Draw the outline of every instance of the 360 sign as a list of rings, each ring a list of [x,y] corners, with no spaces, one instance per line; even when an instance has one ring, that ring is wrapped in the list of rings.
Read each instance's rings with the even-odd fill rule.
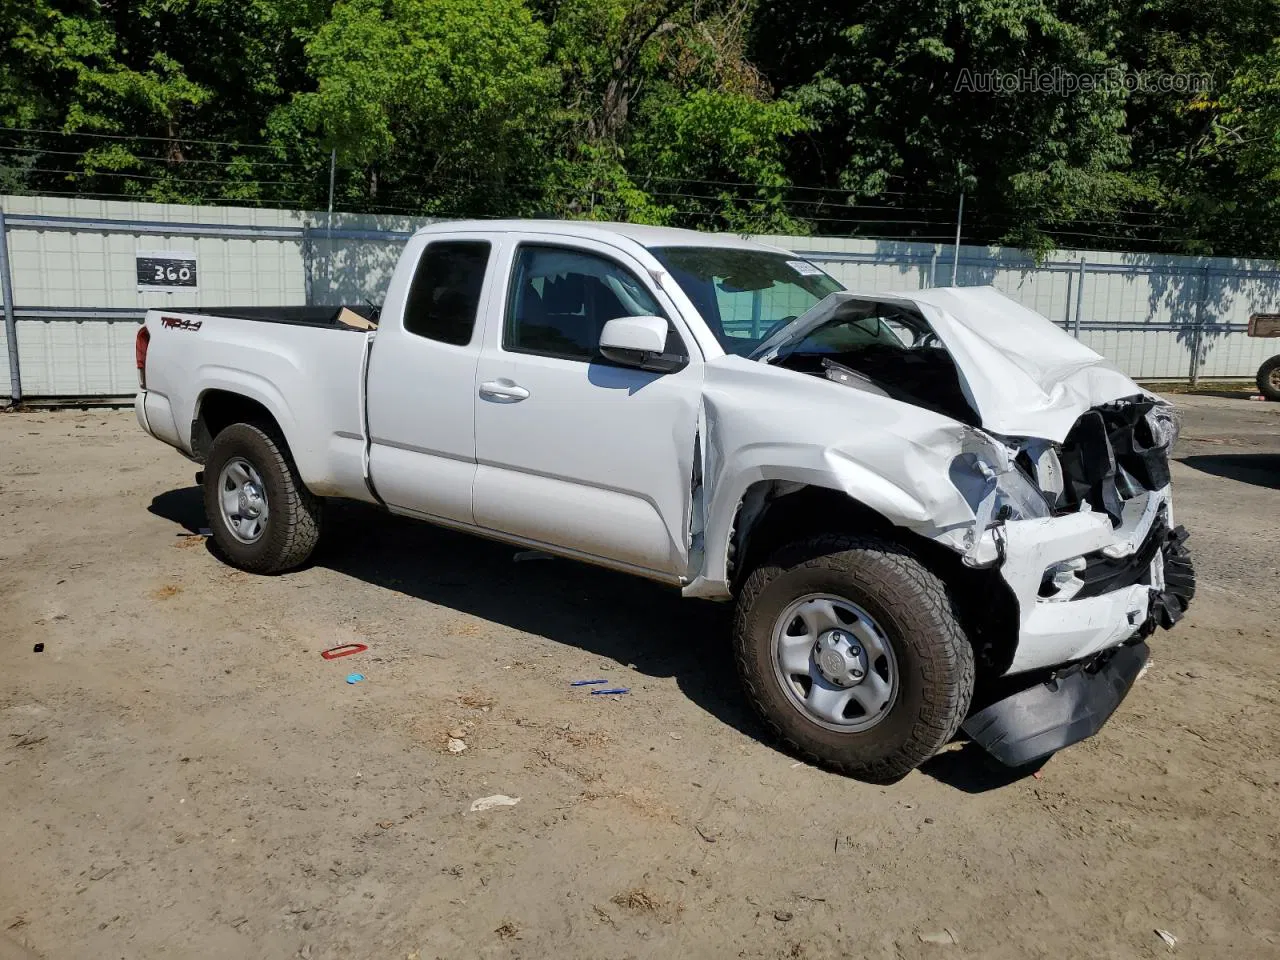
[[[137,283],[140,289],[189,291],[198,288],[197,261],[194,253],[160,252],[137,252],[136,257],[136,269]]]

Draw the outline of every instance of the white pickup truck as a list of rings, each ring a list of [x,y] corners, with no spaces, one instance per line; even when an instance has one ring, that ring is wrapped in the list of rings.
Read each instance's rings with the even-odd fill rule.
[[[216,546],[231,564],[267,574],[304,564],[321,534],[324,497],[353,498],[405,515],[661,581],[691,597],[735,601],[734,646],[745,691],[778,737],[797,754],[867,779],[893,781],[936,753],[960,728],[1007,764],[1026,764],[1096,732],[1128,691],[1147,660],[1146,636],[1179,620],[1194,590],[1194,571],[1171,513],[1168,456],[1178,429],[1171,409],[1044,318],[985,287],[855,295],[802,257],[739,237],[630,225],[530,221],[442,223],[422,229],[407,243],[371,331],[337,323],[334,308],[150,310],[139,333],[137,417],[144,430],[202,464],[205,503]]]

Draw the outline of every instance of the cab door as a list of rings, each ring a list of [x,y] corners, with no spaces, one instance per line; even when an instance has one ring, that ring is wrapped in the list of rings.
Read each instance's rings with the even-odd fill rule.
[[[487,299],[493,295],[490,265],[497,247],[489,238],[473,234],[421,234],[410,241],[403,258],[417,264],[412,271],[398,270],[388,291],[387,304],[405,303],[399,316],[386,316],[374,339],[367,377],[367,410],[370,445],[370,474],[378,494],[393,509],[469,524],[473,523],[472,491],[476,469],[474,416],[476,370],[481,347],[481,328]]]
[[[702,361],[671,303],[650,281],[645,267],[624,252],[607,244],[567,237],[530,235],[510,239],[500,267],[508,286],[503,302],[492,302],[477,374],[475,419],[477,468],[474,491],[476,523],[495,531],[549,545],[663,579],[674,580],[687,572],[692,470],[703,376]],[[656,373],[610,363],[598,354],[599,335],[609,318],[641,315],[665,316],[670,324],[667,354],[682,354],[688,361],[676,372]]]

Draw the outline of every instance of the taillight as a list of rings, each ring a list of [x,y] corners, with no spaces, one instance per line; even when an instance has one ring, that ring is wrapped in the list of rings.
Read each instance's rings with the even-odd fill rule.
[[[135,343],[135,356],[139,379],[140,389],[146,390],[146,361],[150,338],[149,329],[144,325],[139,328]]]

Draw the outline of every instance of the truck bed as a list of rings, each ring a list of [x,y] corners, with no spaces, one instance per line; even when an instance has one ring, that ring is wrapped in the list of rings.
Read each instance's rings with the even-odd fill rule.
[[[149,334],[146,389],[140,393],[141,415],[150,433],[195,457],[193,425],[208,395],[228,394],[261,404],[284,432],[303,481],[316,495],[369,498],[363,476],[364,432],[362,395],[365,358],[371,333],[336,321],[342,307],[321,307],[218,307],[190,310],[151,309],[144,322]],[[372,312],[366,304],[361,317]]]
[[[377,323],[380,307],[364,303],[360,304],[305,306],[223,306],[200,308],[179,308],[172,311],[185,315],[210,316],[254,321],[346,330],[357,329],[340,322],[338,318],[344,310],[354,313],[366,320]]]

